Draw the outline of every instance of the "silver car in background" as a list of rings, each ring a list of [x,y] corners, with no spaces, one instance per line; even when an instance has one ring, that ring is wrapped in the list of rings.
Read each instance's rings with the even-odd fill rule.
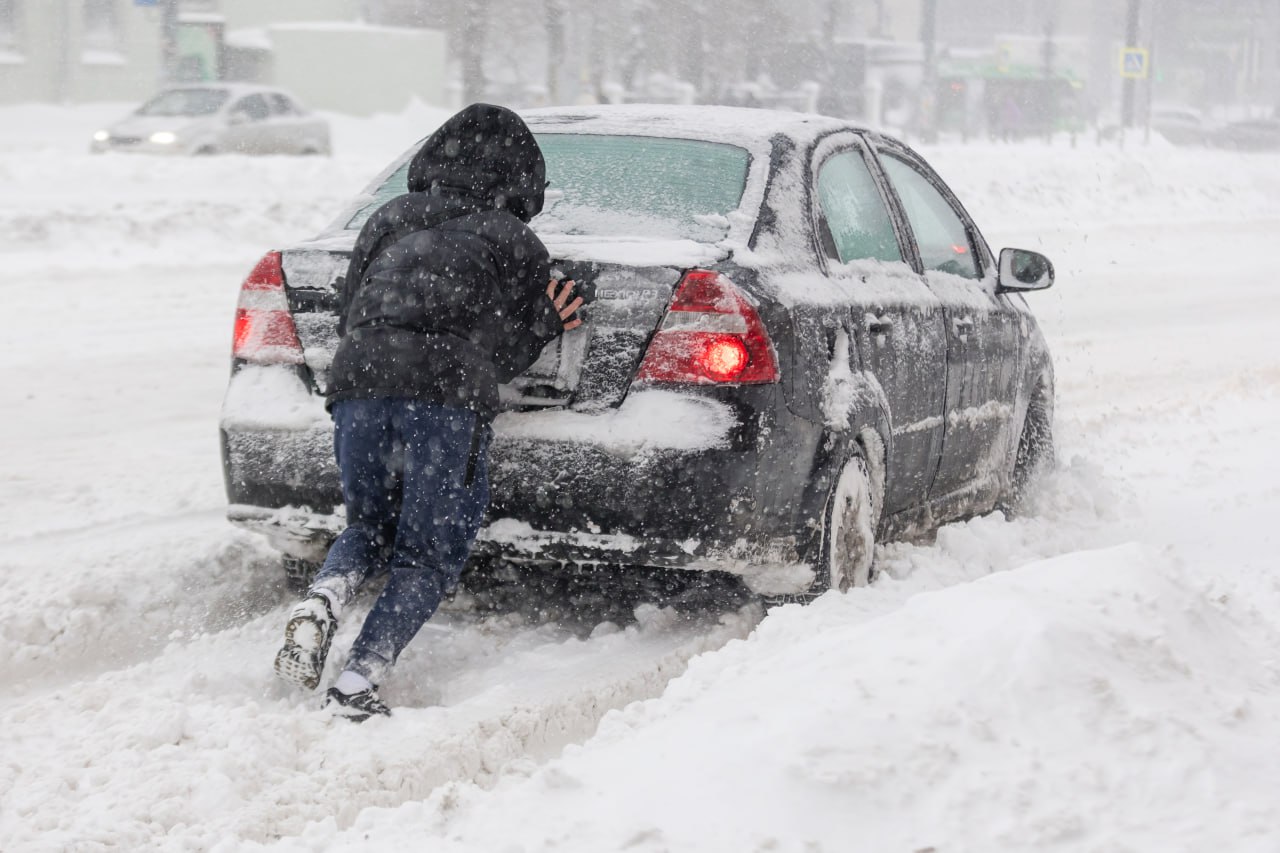
[[[241,84],[194,84],[174,87],[162,91],[123,120],[94,134],[91,149],[93,153],[116,151],[158,154],[200,155],[217,153],[327,155],[331,153],[329,123],[304,108],[290,95],[277,89]]]

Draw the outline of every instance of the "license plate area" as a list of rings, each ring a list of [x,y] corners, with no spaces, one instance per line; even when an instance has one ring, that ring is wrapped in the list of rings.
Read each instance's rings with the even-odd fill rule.
[[[521,375],[500,388],[500,401],[504,409],[517,410],[568,405],[579,383],[590,335],[588,327],[582,326],[555,339],[545,347],[537,360]]]

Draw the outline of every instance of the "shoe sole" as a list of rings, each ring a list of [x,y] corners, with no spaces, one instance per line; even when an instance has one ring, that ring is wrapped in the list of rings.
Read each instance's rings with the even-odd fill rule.
[[[370,718],[371,714],[366,713],[352,714],[339,713],[331,711],[331,715],[335,718],[342,719],[354,723],[361,723]]]
[[[334,718],[339,718],[356,723],[363,722],[372,717],[376,716],[390,718],[392,714],[389,710],[385,712],[370,712],[348,707],[334,700],[329,700],[324,707]]]
[[[284,645],[277,654],[274,664],[274,671],[281,680],[313,690],[319,685],[332,636],[332,630],[326,637],[322,626],[314,619],[306,617],[298,617],[289,621],[286,626],[286,635]],[[299,630],[304,627],[318,633],[321,641],[318,649],[304,647],[295,641]]]

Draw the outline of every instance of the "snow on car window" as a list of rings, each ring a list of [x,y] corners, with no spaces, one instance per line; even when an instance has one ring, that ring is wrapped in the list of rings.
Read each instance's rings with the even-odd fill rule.
[[[817,184],[820,205],[839,259],[845,262],[866,259],[888,262],[901,261],[902,255],[888,212],[862,155],[854,150],[834,155],[822,165]]]
[[[210,115],[218,111],[229,97],[227,91],[215,89],[191,88],[170,90],[162,93],[138,109],[137,114],[148,116],[168,117]]]
[[[579,134],[539,134],[538,140],[546,160],[549,185],[543,213],[532,222],[534,229],[543,234],[644,237],[715,242],[724,238],[730,225],[727,215],[738,209],[745,187],[749,161],[748,151],[733,145],[685,139]],[[374,193],[371,201],[352,218],[345,228],[357,230],[378,206],[406,191],[408,163],[395,171]]]

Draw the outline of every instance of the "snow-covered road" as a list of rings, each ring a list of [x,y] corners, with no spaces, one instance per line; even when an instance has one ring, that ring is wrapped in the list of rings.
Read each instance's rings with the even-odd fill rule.
[[[256,539],[225,526],[216,428],[237,285],[260,251],[324,222],[331,206],[421,128],[390,119],[340,126],[334,163],[226,158],[184,163],[84,157],[78,135],[101,117],[58,111],[12,112],[0,124],[0,289],[9,323],[0,343],[5,414],[0,428],[0,850],[283,849],[606,850],[1279,850],[1280,600],[1275,517],[1280,508],[1280,355],[1272,326],[1280,316],[1273,248],[1280,224],[1280,161],[1203,152],[1052,150],[1036,146],[949,148],[930,153],[996,243],[1044,250],[1057,262],[1059,286],[1032,298],[1057,360],[1060,463],[1033,516],[1010,522],[994,516],[944,528],[933,543],[884,546],[881,579],[873,588],[762,614],[755,608],[685,620],[651,609],[625,631],[604,624],[591,634],[454,610],[433,621],[406,655],[388,694],[397,716],[358,727],[331,721],[269,675],[287,602],[271,553]],[[91,215],[64,219],[71,187],[92,183]],[[358,620],[348,620],[335,645],[347,645]]]

